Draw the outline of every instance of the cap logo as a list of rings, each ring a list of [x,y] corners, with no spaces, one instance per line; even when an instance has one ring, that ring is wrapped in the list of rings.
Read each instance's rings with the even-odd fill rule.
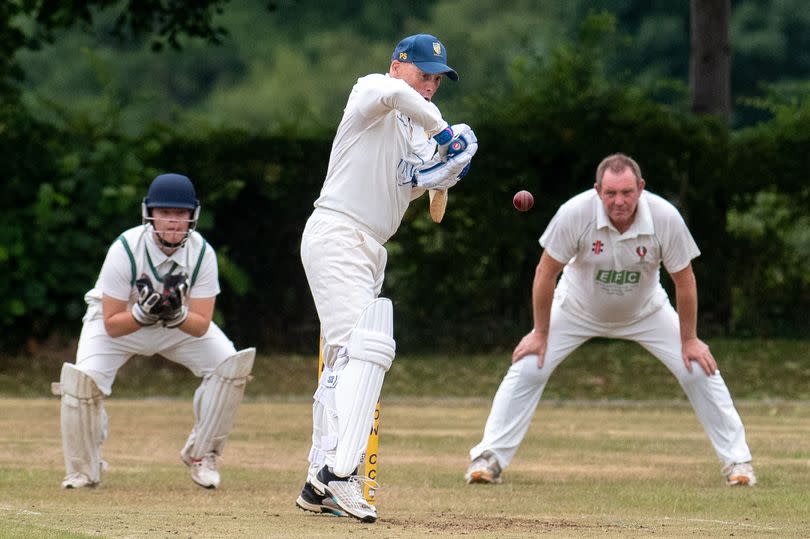
[[[441,44],[438,42],[434,42],[432,43],[433,47],[433,50],[436,55],[441,55]]]
[[[400,51],[399,56],[400,61],[405,61],[408,59],[408,55],[407,52],[401,52]]]

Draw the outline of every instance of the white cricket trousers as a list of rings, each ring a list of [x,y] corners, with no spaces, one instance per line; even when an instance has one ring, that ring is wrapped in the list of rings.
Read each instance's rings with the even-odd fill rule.
[[[348,344],[352,332],[364,308],[378,297],[381,291],[387,259],[387,252],[379,240],[350,221],[317,208],[306,224],[302,238],[301,257],[321,325],[324,366],[324,372],[314,397],[312,443],[309,456],[308,481],[312,480],[324,464],[335,467],[339,443],[349,444],[351,452],[357,450],[358,457],[365,445],[362,440],[357,441],[360,447],[354,447],[354,440],[339,440],[336,402],[334,402],[334,385],[327,387],[323,381],[328,379],[333,367],[340,369],[346,366],[345,360],[338,361],[338,354]],[[370,429],[373,417],[356,417],[354,420],[367,422]]]
[[[197,377],[202,377],[213,372],[221,363],[236,353],[235,347],[218,326],[212,322],[207,332],[201,337],[194,337],[178,329],[169,329],[159,325],[144,327],[131,334],[114,338],[109,336],[104,327],[103,319],[98,318],[84,323],[78,345],[76,364],[76,368],[91,377],[106,396],[110,396],[117,371],[134,355],[150,356],[157,354],[186,367]]]
[[[352,331],[364,308],[380,295],[388,253],[379,241],[347,220],[316,210],[307,222],[302,238],[301,258],[319,317],[324,345],[324,363],[331,367],[340,347],[347,345]]]
[[[555,301],[552,306],[548,344],[543,368],[537,368],[537,355],[527,356],[511,365],[496,394],[485,428],[483,440],[469,451],[472,460],[488,450],[494,454],[503,469],[509,465],[526,433],[549,377],[556,367],[581,344],[593,337],[605,337],[635,341],[656,357],[675,375],[690,401],[714,448],[723,465],[751,461],[751,454],[745,439],[744,427],[732,401],[729,391],[719,371],[708,377],[696,361],[692,363],[692,372],[687,371],[681,356],[680,326],[677,313],[669,303],[635,324],[619,327],[597,325],[570,314]]]

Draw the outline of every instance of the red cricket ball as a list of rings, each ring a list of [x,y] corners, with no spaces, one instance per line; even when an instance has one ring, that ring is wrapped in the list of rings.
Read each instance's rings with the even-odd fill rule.
[[[523,212],[527,211],[533,207],[534,203],[534,197],[529,191],[525,190],[521,190],[514,195],[513,200],[513,204],[515,208],[519,211]]]

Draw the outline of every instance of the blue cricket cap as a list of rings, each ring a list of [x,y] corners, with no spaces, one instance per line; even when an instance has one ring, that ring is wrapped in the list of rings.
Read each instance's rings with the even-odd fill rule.
[[[447,58],[445,46],[434,36],[427,34],[418,34],[407,37],[400,41],[394,50],[391,59],[415,64],[418,68],[427,73],[436,74],[444,74],[453,81],[458,81],[458,73],[447,65]]]

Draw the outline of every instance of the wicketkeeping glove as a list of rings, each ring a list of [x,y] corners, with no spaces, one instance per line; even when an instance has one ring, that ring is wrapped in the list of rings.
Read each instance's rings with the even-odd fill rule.
[[[135,283],[136,288],[138,292],[138,301],[132,306],[131,313],[136,322],[142,326],[152,326],[160,320],[163,307],[161,294],[155,291],[151,281],[147,275],[143,274]]]
[[[190,285],[188,275],[184,273],[167,275],[164,279],[164,287],[161,302],[163,308],[161,312],[160,318],[165,328],[175,328],[181,325],[188,317],[188,309],[186,303],[186,299]]]

